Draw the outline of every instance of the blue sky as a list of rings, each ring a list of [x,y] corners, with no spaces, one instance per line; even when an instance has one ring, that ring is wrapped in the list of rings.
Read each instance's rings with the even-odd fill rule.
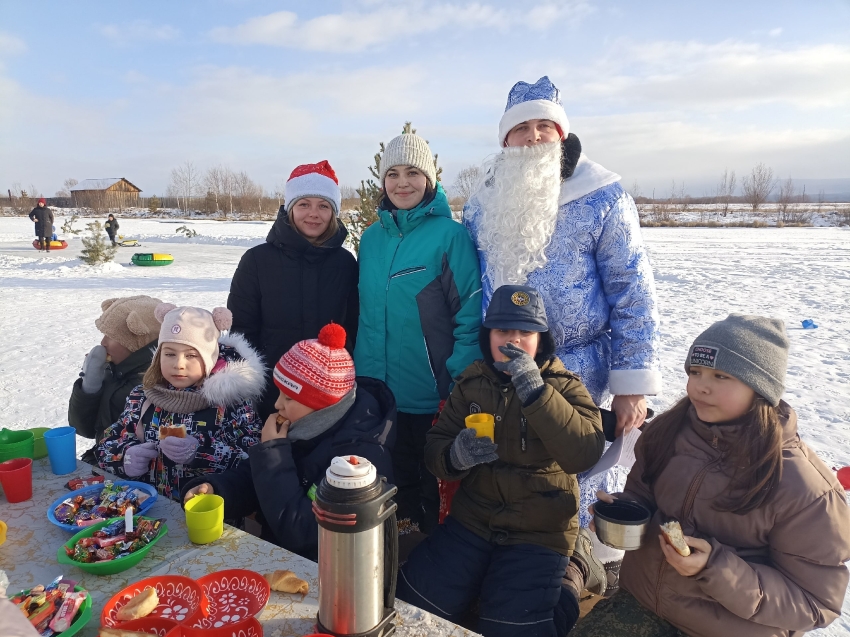
[[[509,88],[518,80],[533,81],[546,73],[559,86],[568,117],[588,156],[622,175],[627,188],[637,181],[644,194],[669,190],[672,179],[696,196],[708,191],[725,168],[743,173],[760,161],[770,165],[779,177],[838,179],[850,177],[850,0],[695,3],[575,0],[386,2],[382,0],[298,3],[228,0],[128,3],[83,2],[33,2],[4,0],[0,6],[0,188],[34,184],[47,196],[60,189],[64,178],[127,177],[148,195],[164,193],[171,169],[188,160],[201,170],[220,164],[245,172],[271,192],[297,164],[329,159],[344,184],[359,184],[380,141],[389,141],[409,119],[439,155],[449,185],[457,171],[497,151],[497,127]]]

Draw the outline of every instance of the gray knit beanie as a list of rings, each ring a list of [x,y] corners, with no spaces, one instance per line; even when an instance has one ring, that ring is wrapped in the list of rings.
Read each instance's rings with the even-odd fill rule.
[[[723,320],[713,324],[696,338],[689,350],[685,363],[685,371],[689,371],[691,365],[709,367],[729,374],[747,385],[774,406],[778,406],[784,390],[784,381],[786,373],[789,345],[783,321],[759,316],[733,313]]]
[[[397,136],[388,143],[382,155],[380,162],[380,180],[383,187],[385,175],[393,166],[412,166],[422,171],[432,188],[436,186],[436,163],[426,140],[413,133],[407,133]]]

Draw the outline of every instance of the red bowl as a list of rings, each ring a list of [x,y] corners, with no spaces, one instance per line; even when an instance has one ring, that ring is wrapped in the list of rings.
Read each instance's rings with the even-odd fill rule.
[[[252,617],[237,624],[229,624],[216,628],[203,629],[195,627],[185,626],[181,626],[182,633],[182,637],[263,637],[264,634],[262,626],[256,618]]]
[[[153,616],[149,616],[143,618],[121,623],[121,629],[124,630],[148,633],[160,637],[181,637],[180,625],[176,621]]]
[[[101,615],[101,625],[111,627],[122,627],[126,622],[122,622],[116,618],[117,611],[133,597],[147,588],[154,587],[159,598],[159,604],[148,617],[157,617],[171,620],[177,623],[191,625],[203,616],[201,605],[204,595],[200,585],[194,580],[184,576],[169,575],[150,577],[130,585],[112,597],[105,605]]]
[[[258,614],[267,604],[270,594],[269,583],[262,575],[253,571],[241,569],[230,569],[209,574],[197,580],[206,598],[205,615],[191,624],[195,628],[218,628],[231,624],[237,624]]]

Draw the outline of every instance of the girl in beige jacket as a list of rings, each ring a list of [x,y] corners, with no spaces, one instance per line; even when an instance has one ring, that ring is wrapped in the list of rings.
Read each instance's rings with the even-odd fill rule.
[[[621,569],[621,594],[599,604],[575,630],[580,637],[631,635],[646,637],[684,634],[703,637],[765,637],[798,635],[829,624],[840,615],[849,575],[844,562],[850,559],[850,519],[845,494],[834,475],[798,437],[796,412],[782,400],[789,345],[782,321],[755,316],[733,314],[705,330],[691,346],[684,366],[688,375],[687,396],[651,424],[636,446],[637,459],[621,497],[644,504],[653,515],[641,549],[627,553]],[[691,554],[684,558],[659,534],[659,525],[671,519],[680,521]]]

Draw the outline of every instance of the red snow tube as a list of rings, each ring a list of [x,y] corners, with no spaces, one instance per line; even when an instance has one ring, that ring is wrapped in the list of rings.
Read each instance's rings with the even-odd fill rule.
[[[51,241],[49,242],[51,250],[56,249],[64,249],[68,247],[67,241],[63,240],[59,240],[57,241]],[[40,250],[40,243],[37,239],[32,242],[33,247]]]

